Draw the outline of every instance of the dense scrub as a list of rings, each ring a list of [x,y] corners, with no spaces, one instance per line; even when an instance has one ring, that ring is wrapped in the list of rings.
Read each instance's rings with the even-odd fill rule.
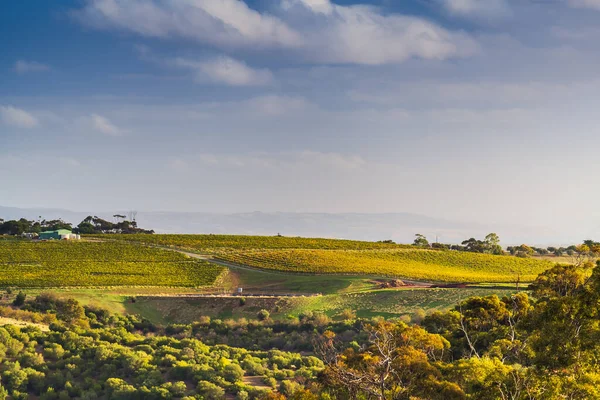
[[[204,318],[190,325],[155,326],[134,316],[119,316],[94,308],[84,308],[73,300],[60,300],[47,293],[26,301],[10,314],[38,321],[52,321],[49,332],[11,326],[0,327],[0,398],[81,399],[202,399],[329,400],[333,399],[380,400],[509,400],[600,399],[600,363],[597,356],[600,351],[600,266],[592,272],[584,267],[558,265],[539,275],[531,286],[532,298],[524,292],[500,298],[495,295],[465,299],[448,312],[436,312],[408,322],[381,319],[359,320],[350,309],[343,322],[333,322],[323,315],[314,313],[290,322],[273,322],[265,311],[258,312],[261,321],[223,321]],[[245,349],[215,344],[222,341],[250,348]],[[0,308],[0,314],[11,312],[8,308]]]
[[[531,281],[539,274],[552,266],[551,262],[541,260],[466,252],[416,249],[342,251],[316,250],[275,250],[253,251],[224,254],[219,255],[219,258],[236,263],[266,269],[294,272],[328,274],[335,273],[385,275],[421,280],[453,282],[513,282],[519,278],[523,281]]]
[[[192,287],[212,285],[225,269],[216,265],[187,257],[180,253],[126,243],[108,242],[104,243],[59,241],[47,242],[17,241],[0,241],[0,286],[33,287],[99,286],[169,286]]]
[[[136,234],[134,235],[123,235],[97,236],[104,239],[109,238],[121,241],[127,241],[166,246],[172,246],[204,252],[220,252],[228,250],[270,249],[375,249],[409,247],[385,242],[370,242],[350,240],[272,236],[219,235],[207,234],[203,235],[179,234]]]
[[[80,309],[77,319],[71,313],[67,321],[60,309],[66,306],[64,301],[54,299],[50,296],[43,296],[42,300],[31,302],[29,308],[52,313],[51,307],[59,308],[61,320],[53,325],[51,331],[45,332],[33,327],[22,328],[7,326],[0,328],[0,375],[2,382],[0,386],[0,398],[4,399],[8,393],[12,399],[25,399],[39,395],[41,399],[98,398],[125,399],[166,399],[199,396],[189,398],[222,399],[227,392],[239,399],[254,398],[281,385],[284,390],[309,384],[323,368],[322,362],[315,357],[275,350],[253,351],[221,345],[209,346],[197,339],[185,335],[165,336],[158,334],[149,335],[142,332],[154,328],[136,318],[111,315],[101,310],[86,308],[72,303],[71,308]],[[247,376],[253,377],[254,386],[247,384]],[[295,383],[282,383],[294,379]]]

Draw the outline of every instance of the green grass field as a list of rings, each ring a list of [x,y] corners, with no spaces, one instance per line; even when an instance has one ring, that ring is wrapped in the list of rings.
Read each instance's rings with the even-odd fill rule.
[[[0,246],[0,287],[75,287],[136,286],[196,287],[213,285],[226,269],[208,262],[190,258],[180,253],[142,246],[135,244],[111,242],[107,243],[59,241],[45,242],[19,241],[1,241]]]
[[[539,274],[553,265],[551,261],[463,252],[414,249],[376,250],[262,250],[222,254],[218,258],[242,265],[271,270],[302,273],[321,274],[357,274],[391,276],[417,280],[448,282],[513,282],[519,277],[524,282],[533,280]]]
[[[354,310],[358,317],[368,318],[378,316],[393,318],[412,315],[422,311],[427,312],[450,309],[460,301],[470,296],[484,296],[495,294],[502,296],[515,293],[516,289],[497,289],[472,288],[468,289],[421,289],[379,290],[342,294],[333,294],[317,297],[283,298],[246,298],[245,304],[241,304],[239,298],[192,298],[170,297],[138,297],[136,303],[126,303],[125,307],[130,312],[140,314],[157,323],[187,323],[192,322],[203,316],[223,319],[238,318],[256,319],[257,312],[263,309],[269,310],[273,319],[284,320],[292,316],[296,317],[306,312],[322,312],[335,319],[346,309]]]

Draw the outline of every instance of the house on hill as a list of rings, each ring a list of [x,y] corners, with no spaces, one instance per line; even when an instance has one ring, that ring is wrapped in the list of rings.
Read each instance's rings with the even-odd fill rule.
[[[74,234],[69,230],[63,229],[58,230],[42,232],[38,235],[40,240],[79,240],[81,235]]]

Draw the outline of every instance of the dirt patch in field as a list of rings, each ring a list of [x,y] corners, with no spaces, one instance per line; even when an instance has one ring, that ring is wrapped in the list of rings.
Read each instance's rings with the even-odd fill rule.
[[[33,326],[38,327],[40,330],[45,331],[49,331],[49,327],[47,325],[41,324],[25,321],[14,319],[12,318],[0,317],[0,326],[7,325],[12,325],[20,327]]]
[[[411,288],[418,288],[429,287],[432,285],[425,282],[421,282],[409,281],[397,279],[376,279],[369,282],[374,285],[381,289],[392,289],[396,288],[400,289]]]

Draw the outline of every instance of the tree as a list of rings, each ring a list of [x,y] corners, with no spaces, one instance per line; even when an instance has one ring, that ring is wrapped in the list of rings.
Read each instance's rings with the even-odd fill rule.
[[[495,246],[499,244],[500,240],[497,234],[495,233],[489,233],[485,238],[485,243],[489,245],[490,246]]]
[[[336,343],[334,334],[329,331],[324,334],[317,346],[317,350],[327,367],[324,373],[325,385],[333,387],[340,391],[339,398],[355,398],[360,394],[378,399],[407,399],[413,396],[431,399],[464,399],[465,395],[456,385],[444,381],[440,372],[430,361],[441,358],[443,351],[449,347],[449,343],[439,335],[429,334],[422,328],[401,323],[380,322],[376,325],[367,325],[363,328],[368,335],[368,344],[358,349],[350,348],[342,349]]]
[[[489,233],[485,238],[484,240],[486,251],[487,252],[498,255],[503,254],[503,252],[502,248],[499,243],[500,243],[500,241],[499,236],[495,233]]]
[[[70,324],[72,324],[81,319],[85,316],[85,311],[83,307],[79,303],[79,302],[73,299],[68,299],[58,303],[57,312],[57,317],[62,320]]]
[[[424,235],[420,234],[416,234],[415,237],[416,237],[413,243],[414,246],[421,247],[429,247],[430,245],[427,239]]]
[[[26,294],[21,291],[17,294],[17,295],[13,303],[14,306],[19,307],[25,304],[26,296]]]
[[[471,252],[483,253],[484,252],[486,248],[486,244],[482,241],[478,240],[474,238],[471,238],[466,240],[461,243],[464,247],[465,245],[465,250]]]

